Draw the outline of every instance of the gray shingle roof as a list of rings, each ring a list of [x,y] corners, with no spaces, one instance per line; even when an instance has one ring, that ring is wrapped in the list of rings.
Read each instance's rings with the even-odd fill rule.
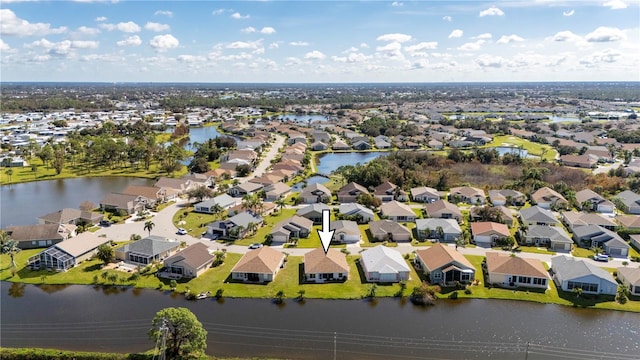
[[[169,241],[161,236],[152,235],[151,236],[138,240],[132,243],[126,244],[119,248],[118,251],[130,252],[134,252],[147,255],[154,256],[162,253],[168,251],[175,249],[179,247],[179,243],[175,241]]]
[[[615,281],[610,273],[603,269],[582,260],[578,260],[574,258],[561,255],[551,258],[552,265],[552,269],[561,276],[562,279],[567,280],[593,275],[603,279],[605,279],[615,283]]]

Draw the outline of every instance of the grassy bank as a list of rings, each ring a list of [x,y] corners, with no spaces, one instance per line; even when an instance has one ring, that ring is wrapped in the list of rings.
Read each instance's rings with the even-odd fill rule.
[[[150,352],[140,353],[118,353],[96,352],[68,351],[53,349],[31,348],[0,348],[0,358],[4,360],[47,360],[51,359],[62,360],[150,360],[154,359],[154,355]],[[241,360],[241,358],[223,358],[204,355],[198,359],[221,360]]]

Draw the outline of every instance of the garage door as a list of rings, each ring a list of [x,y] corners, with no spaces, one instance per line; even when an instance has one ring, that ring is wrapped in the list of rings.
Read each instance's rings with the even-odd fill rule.
[[[622,253],[622,249],[618,248],[610,248],[609,251],[609,255],[614,255],[612,256],[621,255]]]

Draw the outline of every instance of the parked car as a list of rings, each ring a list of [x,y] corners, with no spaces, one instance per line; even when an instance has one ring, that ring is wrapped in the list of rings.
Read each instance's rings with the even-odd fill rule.
[[[258,249],[264,246],[262,245],[264,244],[258,243],[254,243],[249,246],[249,249]]]
[[[599,261],[608,262],[609,260],[609,256],[605,254],[597,254],[593,256],[593,258],[595,261]]]
[[[214,233],[210,236],[211,240],[217,240],[219,236],[219,234],[218,233]]]
[[[187,231],[183,228],[179,228],[177,232],[177,234],[182,235],[186,235],[187,233]]]
[[[111,221],[109,220],[101,220],[99,224],[100,226],[107,227],[111,226]]]

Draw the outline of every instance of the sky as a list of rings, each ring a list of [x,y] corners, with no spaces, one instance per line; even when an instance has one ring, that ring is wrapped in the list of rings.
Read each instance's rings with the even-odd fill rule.
[[[81,0],[72,1],[0,0],[0,81],[139,82],[326,83],[363,82],[486,82],[523,81],[640,81],[640,0],[596,0],[428,1],[147,1]]]

